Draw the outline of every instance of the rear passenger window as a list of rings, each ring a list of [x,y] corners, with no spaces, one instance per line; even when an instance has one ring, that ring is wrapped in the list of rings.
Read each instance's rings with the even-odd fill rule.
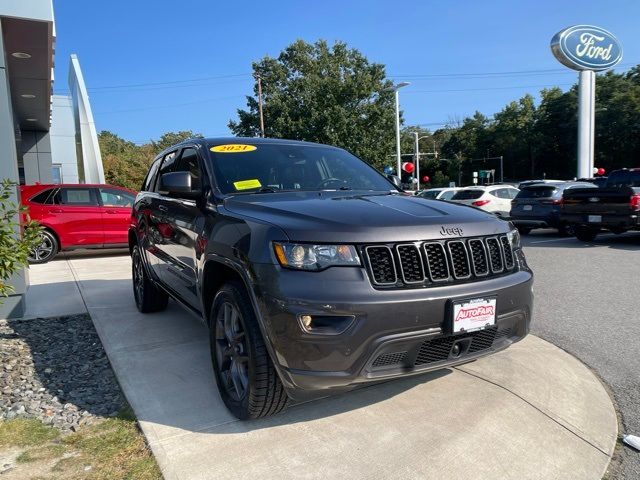
[[[34,203],[41,204],[49,205],[54,204],[54,193],[56,189],[48,189],[41,192],[30,199],[30,202]]]
[[[105,188],[101,188],[100,191],[101,202],[103,206],[108,207],[124,207],[128,208],[132,206],[135,198],[132,194],[116,189]]]
[[[60,190],[60,203],[64,205],[73,206],[96,206],[98,205],[93,188],[64,188]]]

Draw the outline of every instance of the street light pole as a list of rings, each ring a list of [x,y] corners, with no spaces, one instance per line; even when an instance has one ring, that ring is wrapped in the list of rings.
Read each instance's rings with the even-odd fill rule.
[[[415,153],[416,173],[416,177],[418,181],[417,184],[417,191],[421,190],[420,189],[420,173],[419,166],[420,162],[419,151],[419,132],[413,132],[415,139]]]
[[[395,96],[395,100],[396,142],[397,169],[397,176],[401,178],[401,157],[400,134],[400,117],[399,94],[399,89],[406,86],[410,84],[409,82],[402,82],[392,86],[387,89],[389,91],[394,91]]]

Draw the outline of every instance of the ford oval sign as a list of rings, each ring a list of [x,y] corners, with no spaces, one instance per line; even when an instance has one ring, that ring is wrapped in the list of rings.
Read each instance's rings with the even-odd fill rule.
[[[565,29],[559,32],[552,38],[551,47],[553,54],[563,65],[576,70],[585,70],[602,71],[613,67],[622,59],[622,46],[613,34],[601,28],[587,25],[576,25]]]

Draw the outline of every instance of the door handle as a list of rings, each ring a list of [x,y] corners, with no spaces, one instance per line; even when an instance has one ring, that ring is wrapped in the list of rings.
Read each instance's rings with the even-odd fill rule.
[[[63,210],[61,209],[49,209],[49,212],[52,213],[63,213]]]
[[[114,210],[106,210],[106,212],[104,213],[111,214],[117,214],[118,212]]]
[[[164,206],[165,205],[160,205],[159,204],[158,209],[163,212],[168,212],[168,207]]]

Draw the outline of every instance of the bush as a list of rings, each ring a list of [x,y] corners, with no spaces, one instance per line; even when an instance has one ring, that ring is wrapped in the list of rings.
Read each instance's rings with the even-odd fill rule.
[[[2,298],[7,296],[14,291],[13,286],[7,283],[10,277],[22,267],[28,265],[28,258],[32,250],[41,243],[40,233],[41,229],[37,222],[29,220],[23,223],[17,220],[21,215],[27,213],[25,208],[12,202],[11,197],[15,190],[17,185],[9,180],[3,180],[0,184],[0,303],[2,303]]]

